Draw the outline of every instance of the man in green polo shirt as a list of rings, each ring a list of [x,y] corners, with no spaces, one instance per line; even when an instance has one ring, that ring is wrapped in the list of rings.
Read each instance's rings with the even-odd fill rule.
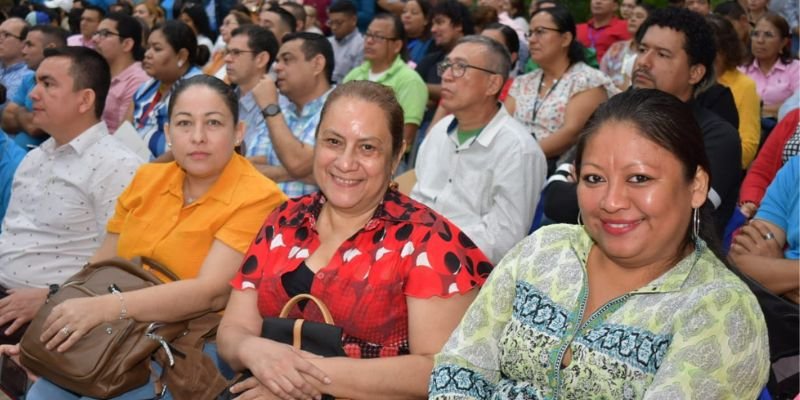
[[[364,35],[364,54],[365,62],[348,73],[343,81],[366,80],[377,82],[392,88],[404,112],[404,138],[407,148],[412,147],[419,125],[422,120],[427,99],[428,93],[425,83],[417,73],[405,63],[400,54],[406,46],[406,39],[402,23],[398,17],[390,14],[378,14],[373,19]]]

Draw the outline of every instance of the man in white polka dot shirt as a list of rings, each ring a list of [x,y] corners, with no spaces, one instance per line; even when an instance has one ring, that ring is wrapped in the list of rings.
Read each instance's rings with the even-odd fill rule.
[[[101,118],[110,80],[109,66],[98,53],[82,46],[49,51],[36,72],[37,84],[31,92],[34,122],[51,134],[51,138],[28,154],[17,169],[12,185],[12,192],[0,239],[0,343],[15,342],[47,296],[49,285],[61,283],[80,269],[103,241],[106,222],[113,212],[116,198],[128,184],[142,160],[118,140],[110,136]]]

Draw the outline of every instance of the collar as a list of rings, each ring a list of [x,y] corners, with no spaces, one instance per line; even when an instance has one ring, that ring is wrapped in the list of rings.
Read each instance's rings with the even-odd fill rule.
[[[770,70],[770,71],[765,74],[761,73],[760,64],[758,60],[754,58],[752,63],[746,67],[747,73],[758,72],[765,76],[780,71],[786,71],[787,65],[783,63],[779,58]]]
[[[734,68],[729,70],[724,71],[721,75],[718,76],[718,81],[726,85],[726,86],[730,86],[729,84],[737,79],[738,75],[742,74],[738,69]]]
[[[134,75],[137,71],[142,69],[140,61],[136,61],[127,67],[115,77],[112,78],[111,82],[118,82],[130,76]]]
[[[503,103],[498,103],[499,109],[494,116],[473,141],[484,147],[489,147],[494,139],[499,133],[510,116]],[[454,118],[449,127],[447,133],[451,140],[459,147],[464,146],[469,147],[472,141],[469,141],[460,146],[455,138],[456,132],[455,128],[458,124],[457,119]]]
[[[595,21],[593,17],[587,21],[587,25],[595,30],[601,30],[610,27],[618,20],[616,17],[612,16],[612,17],[606,25],[600,26],[599,27],[595,25]]]
[[[334,40],[340,45],[346,45],[357,37],[361,35],[358,29],[354,29],[351,33],[347,35],[340,40],[334,37]]]
[[[5,65],[0,66],[0,67],[5,75],[5,73],[14,72],[23,69],[27,68],[27,64],[23,61],[21,61],[16,63],[9,66],[5,66]]]
[[[55,140],[56,139],[50,138],[40,145],[41,150],[48,154],[53,154],[63,148],[72,148],[75,153],[81,155],[87,151],[87,149],[107,136],[109,136],[108,129],[104,121],[101,121],[92,126],[67,143],[57,148]]]
[[[373,230],[387,222],[396,223],[424,223],[423,219],[421,215],[427,213],[414,213],[413,210],[421,208],[420,204],[399,192],[395,189],[390,189],[385,193],[384,197],[377,207],[372,216],[363,229],[367,231]],[[316,222],[320,214],[322,207],[327,200],[324,194],[320,191],[312,194],[295,209],[293,215],[301,216],[298,218],[288,218],[284,225],[293,227],[308,226],[316,230]]]
[[[187,206],[188,207],[203,203],[210,199],[214,199],[227,205],[231,203],[233,199],[235,190],[241,177],[245,174],[246,166],[249,162],[241,156],[234,153],[220,175],[210,189],[193,203]],[[174,161],[169,164],[172,169],[176,171],[176,176],[169,185],[161,193],[169,193],[181,200],[184,198],[183,185],[185,178],[185,171]]]
[[[386,70],[378,81],[377,83],[384,82],[392,76],[403,68],[407,66],[400,55],[398,55],[388,69]],[[365,61],[364,65],[366,69],[365,72],[367,73],[371,73],[371,65],[372,65],[370,61]]]
[[[248,113],[257,108],[258,108],[258,104],[257,104],[251,91],[248,92],[241,96],[241,91],[239,87],[235,88],[235,92],[239,99],[239,104],[240,108],[246,113]]]
[[[328,90],[318,97],[306,104],[303,108],[302,113],[298,114],[296,104],[287,97],[281,94],[280,93],[278,101],[283,112],[289,111],[293,115],[299,118],[310,115],[316,114],[324,104],[328,96],[334,88],[332,85]]]
[[[630,293],[635,294],[661,293],[674,292],[681,290],[690,276],[695,265],[704,260],[714,257],[703,240],[698,238],[694,243],[695,249],[671,268],[660,276],[639,289]],[[584,269],[585,274],[589,252],[595,243],[582,226],[576,228],[576,233],[571,240],[571,246],[576,253]]]

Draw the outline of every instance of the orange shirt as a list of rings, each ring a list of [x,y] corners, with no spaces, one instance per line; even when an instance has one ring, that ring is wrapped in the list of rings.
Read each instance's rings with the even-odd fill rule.
[[[276,184],[259,172],[243,157],[234,154],[216,182],[207,193],[191,204],[184,206],[183,185],[185,172],[174,162],[164,164],[146,163],[137,172],[132,182],[118,198],[115,213],[107,225],[108,232],[119,234],[117,254],[125,259],[140,256],[150,257],[166,265],[182,279],[195,278],[215,238],[241,253],[246,251],[268,214],[287,199]]]

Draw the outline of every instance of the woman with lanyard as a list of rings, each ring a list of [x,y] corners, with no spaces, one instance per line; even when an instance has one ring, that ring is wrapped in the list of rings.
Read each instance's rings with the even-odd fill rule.
[[[168,150],[164,134],[164,125],[168,120],[167,107],[174,84],[179,81],[202,73],[198,65],[204,65],[209,58],[209,50],[203,46],[198,47],[195,34],[185,23],[178,21],[168,21],[150,34],[146,51],[142,66],[145,72],[153,78],[145,83],[135,92],[127,120],[131,122],[152,153],[153,159],[160,156]]]
[[[528,45],[532,59],[541,67],[530,73],[516,78],[505,101],[508,111],[518,120],[530,129],[549,161],[549,166],[553,167],[558,158],[572,148],[577,139],[577,135],[590,115],[600,104],[619,91],[607,76],[584,63],[584,48],[576,39],[576,28],[573,17],[564,6],[557,6],[538,10],[531,19]]]

